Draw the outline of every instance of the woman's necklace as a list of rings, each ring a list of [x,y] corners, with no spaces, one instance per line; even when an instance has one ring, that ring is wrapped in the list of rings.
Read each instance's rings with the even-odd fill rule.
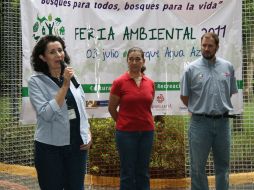
[[[52,76],[50,73],[50,76],[53,80],[54,81],[59,85],[61,85],[63,81],[63,76],[59,75]]]
[[[55,78],[59,81],[57,82],[60,82],[62,81],[62,77],[60,76]]]
[[[61,75],[61,71],[59,70],[51,70],[50,73],[51,77],[52,77],[58,80],[59,82],[61,80],[62,76]]]

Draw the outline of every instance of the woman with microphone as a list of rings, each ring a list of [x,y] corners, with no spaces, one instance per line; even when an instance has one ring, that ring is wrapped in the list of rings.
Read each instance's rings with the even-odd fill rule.
[[[70,64],[70,59],[66,51],[65,42],[58,36],[48,35],[41,38],[35,46],[31,56],[31,63],[35,72],[29,80],[28,84],[30,100],[36,112],[37,120],[37,126],[34,139],[35,141],[35,166],[37,173],[39,183],[41,190],[47,190],[51,189],[58,190],[66,189],[71,190],[84,190],[84,178],[86,170],[86,166],[87,152],[91,144],[91,136],[89,123],[85,108],[85,96],[81,85],[73,85],[74,69],[63,64]]]

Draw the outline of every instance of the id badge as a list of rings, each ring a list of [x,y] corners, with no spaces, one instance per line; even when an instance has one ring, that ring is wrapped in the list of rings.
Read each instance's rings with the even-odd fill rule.
[[[76,119],[75,109],[74,111],[74,109],[70,109],[68,110],[69,120]]]

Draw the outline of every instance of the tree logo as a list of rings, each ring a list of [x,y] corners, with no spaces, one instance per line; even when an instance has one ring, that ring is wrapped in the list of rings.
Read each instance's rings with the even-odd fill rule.
[[[49,35],[54,35],[63,37],[65,34],[65,28],[62,24],[62,19],[59,17],[54,18],[51,13],[47,16],[42,16],[40,17],[38,13],[37,16],[33,26],[33,38],[37,43],[38,39],[42,36]]]

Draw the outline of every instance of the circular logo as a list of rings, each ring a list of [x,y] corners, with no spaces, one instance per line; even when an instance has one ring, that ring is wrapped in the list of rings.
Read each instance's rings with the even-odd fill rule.
[[[163,94],[159,94],[161,95],[157,96],[157,101],[158,103],[162,103],[164,101],[164,97]]]

